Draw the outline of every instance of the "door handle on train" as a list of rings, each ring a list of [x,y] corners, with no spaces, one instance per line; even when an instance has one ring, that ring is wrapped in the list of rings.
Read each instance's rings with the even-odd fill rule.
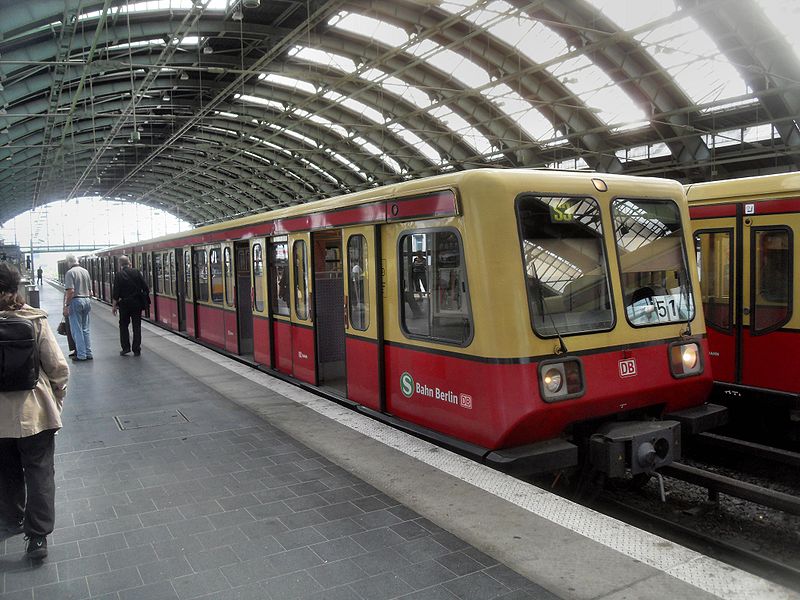
[[[750,313],[750,309],[748,307],[744,307],[742,312],[743,312],[744,315],[749,315]]]
[[[343,307],[344,313],[344,323],[345,329],[349,329],[350,325],[349,326],[348,309],[348,299],[345,295]]]

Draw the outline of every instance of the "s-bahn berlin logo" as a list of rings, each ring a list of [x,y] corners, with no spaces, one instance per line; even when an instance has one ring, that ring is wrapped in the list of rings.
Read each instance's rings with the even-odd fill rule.
[[[443,390],[437,387],[433,387],[414,381],[413,377],[407,372],[403,372],[400,378],[400,388],[403,395],[408,398],[412,398],[415,393],[422,396],[438,400],[470,410],[473,408],[473,401],[472,396],[462,393],[458,393],[448,390]]]
[[[412,376],[407,372],[403,372],[400,379],[401,391],[406,398],[410,398],[413,396],[415,389],[415,384]]]

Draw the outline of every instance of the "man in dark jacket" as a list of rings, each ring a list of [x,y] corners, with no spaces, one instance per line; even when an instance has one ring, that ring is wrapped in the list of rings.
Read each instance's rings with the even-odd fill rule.
[[[120,356],[129,355],[132,349],[134,356],[139,356],[141,352],[141,316],[149,300],[149,288],[140,272],[132,267],[129,258],[123,255],[118,260],[119,271],[115,275],[112,291],[112,312],[115,316],[119,309],[119,326],[121,347]],[[129,335],[129,326],[132,322],[133,329],[133,341],[132,346]]]

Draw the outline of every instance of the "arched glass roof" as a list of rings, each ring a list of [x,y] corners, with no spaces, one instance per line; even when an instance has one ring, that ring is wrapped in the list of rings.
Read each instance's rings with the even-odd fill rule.
[[[800,41],[800,8],[794,0],[520,0],[363,0],[248,0],[246,7],[238,0],[65,0],[64,2],[0,3],[0,221],[53,201],[88,195],[135,200],[204,223],[420,176],[478,167],[568,168],[663,176],[689,181],[797,169],[800,144]]]

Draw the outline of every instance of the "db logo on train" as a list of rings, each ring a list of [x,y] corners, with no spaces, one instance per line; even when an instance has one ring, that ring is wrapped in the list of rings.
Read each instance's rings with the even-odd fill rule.
[[[619,361],[619,369],[620,377],[624,378],[634,376],[637,374],[636,367],[636,363],[634,358],[630,358],[628,359],[623,359]]]

